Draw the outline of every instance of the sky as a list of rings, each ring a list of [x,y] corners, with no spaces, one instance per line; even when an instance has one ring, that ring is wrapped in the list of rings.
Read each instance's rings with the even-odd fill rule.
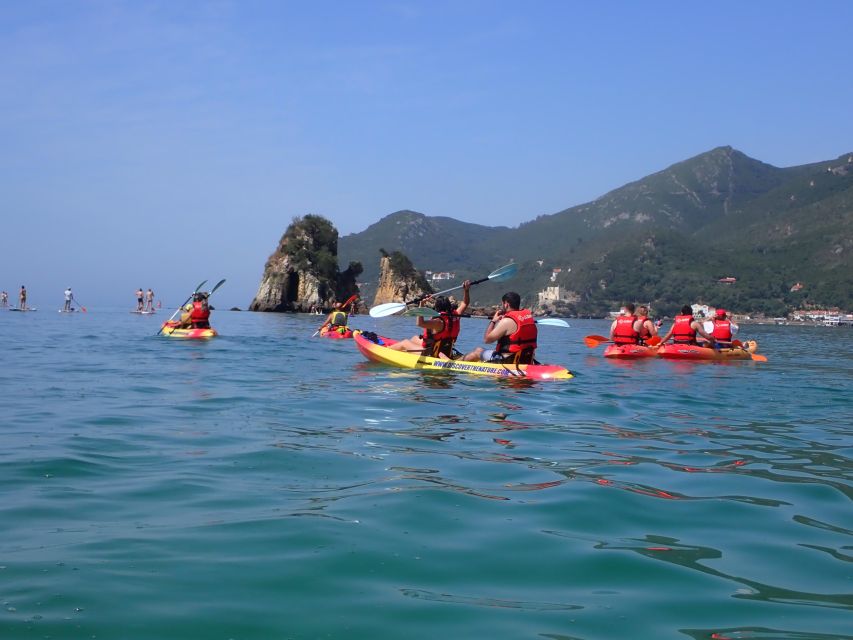
[[[257,288],[265,262],[293,217],[315,212],[332,220],[342,235],[360,231],[391,212],[406,209],[483,224],[511,226],[594,199],[610,190],[715,147],[728,144],[771,165],[787,166],[834,158],[853,149],[853,75],[849,74],[853,1],[627,2],[408,0],[315,3],[253,0],[192,2],[10,0],[0,4],[0,287],[13,296],[26,283],[33,305],[60,305],[66,285],[88,306],[134,306],[136,287],[153,288],[164,305],[179,303],[200,280],[228,278],[215,303],[246,308]]]

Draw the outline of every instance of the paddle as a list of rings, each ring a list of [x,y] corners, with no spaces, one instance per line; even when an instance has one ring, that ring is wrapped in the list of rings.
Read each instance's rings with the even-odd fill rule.
[[[381,304],[371,308],[369,314],[375,318],[390,316],[405,310],[408,305],[418,303],[431,296],[435,296],[440,295],[463,288],[464,285],[459,285],[448,289],[430,294],[425,295],[403,303],[394,302]],[[511,278],[516,274],[518,267],[516,263],[510,263],[494,271],[484,278],[470,282],[470,285],[474,285],[489,281],[493,281],[498,282],[507,280]]]
[[[79,307],[82,312],[87,312],[87,310],[85,306],[83,306],[72,294],[71,300],[78,304]]]
[[[401,315],[412,316],[419,316],[431,319],[440,316],[439,312],[427,307],[418,307],[406,311]],[[565,328],[570,328],[569,323],[564,320],[555,318],[543,318],[535,321],[538,324],[546,326],[555,326]],[[462,314],[456,317],[469,318],[489,319],[489,316]]]
[[[611,342],[610,338],[598,335],[589,335],[584,338],[585,345],[590,348],[595,348],[606,342]],[[654,336],[645,341],[645,346],[658,346],[661,342],[661,338],[658,336]]]
[[[164,327],[176,317],[187,303],[201,288],[208,280],[205,280],[199,283],[193,292],[178,308],[167,321],[168,322],[164,323],[155,335],[160,335],[162,332]],[[224,280],[222,280],[217,286],[216,288],[221,285]]]

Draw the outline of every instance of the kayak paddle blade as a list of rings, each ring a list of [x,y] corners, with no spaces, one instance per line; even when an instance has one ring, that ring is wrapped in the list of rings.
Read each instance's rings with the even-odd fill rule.
[[[609,342],[609,338],[603,336],[597,335],[589,335],[584,338],[584,342],[587,347],[591,348],[595,348],[599,346],[604,343]]]
[[[226,282],[226,278],[225,280],[224,278],[218,282],[212,289],[208,295],[208,296],[213,294],[220,286]]]
[[[369,314],[372,317],[377,318],[390,316],[405,310],[407,305],[404,303],[396,303],[392,302],[375,306],[370,309]]]
[[[564,320],[555,318],[544,318],[534,321],[539,325],[553,326],[565,328],[569,328],[570,327],[569,323]]]
[[[496,270],[489,274],[488,280],[498,282],[507,280],[513,277],[517,272],[519,266],[515,263],[510,263]]]

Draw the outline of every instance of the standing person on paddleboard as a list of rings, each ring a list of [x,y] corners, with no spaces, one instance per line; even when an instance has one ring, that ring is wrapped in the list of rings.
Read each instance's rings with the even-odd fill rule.
[[[700,321],[694,319],[691,305],[684,305],[681,310],[681,314],[675,317],[673,325],[661,340],[661,344],[665,344],[671,337],[674,343],[680,344],[697,345],[697,334],[712,344],[714,341],[714,337],[705,331]]]
[[[1,293],[0,291],[0,307],[4,308],[8,307],[8,294],[6,291],[2,291]]]
[[[146,293],[146,302],[144,310],[150,312],[154,313],[154,294],[153,290],[149,287]]]
[[[65,298],[63,311],[68,312],[72,311],[71,307],[72,297],[73,297],[71,288],[69,286],[64,292],[64,298]]]
[[[443,359],[453,359],[454,346],[460,331],[460,317],[470,304],[470,281],[466,280],[463,284],[464,294],[462,302],[454,309],[449,298],[442,295],[435,298],[434,309],[440,314],[433,318],[416,317],[416,325],[423,329],[423,333],[393,344],[388,348],[398,351],[408,351],[415,352],[420,351],[422,355]],[[432,298],[428,297],[420,302],[421,307]]]
[[[532,364],[536,362],[534,357],[537,346],[538,330],[531,310],[521,308],[521,299],[518,293],[510,291],[503,295],[501,307],[495,313],[485,330],[483,339],[486,344],[497,343],[495,349],[484,349],[479,347],[472,352],[462,358],[467,361],[481,361],[511,364]]]
[[[144,311],[144,297],[143,299],[144,294],[142,288],[138,288],[136,292],[137,302],[137,308],[136,310],[140,312]]]
[[[22,285],[19,295],[19,310],[26,310],[27,304],[27,293],[26,289],[24,285]]]

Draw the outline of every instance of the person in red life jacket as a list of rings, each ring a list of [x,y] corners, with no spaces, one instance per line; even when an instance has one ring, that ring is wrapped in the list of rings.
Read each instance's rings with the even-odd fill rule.
[[[651,338],[658,335],[656,325],[648,316],[648,307],[645,305],[640,305],[637,309],[637,314],[639,325],[638,330],[639,334],[639,344],[645,344]]]
[[[189,320],[192,328],[210,328],[209,320],[210,314],[210,310],[208,302],[208,293],[204,292],[199,292],[194,295],[191,309],[189,315]]]
[[[635,314],[635,305],[632,303],[627,303],[622,307],[620,316],[613,321],[610,332],[610,338],[615,344],[619,345],[638,344],[640,339],[640,334],[641,322]]]
[[[681,314],[675,317],[673,325],[661,340],[661,344],[666,343],[671,337],[674,343],[679,344],[697,344],[697,335],[702,337],[711,343],[715,342],[713,336],[706,332],[700,322],[694,319],[691,305],[684,305],[681,310]]]
[[[460,317],[470,304],[470,281],[466,280],[463,284],[464,294],[462,302],[454,309],[450,299],[444,296],[438,296],[434,302],[434,309],[441,315],[429,319],[419,316],[415,319],[417,326],[423,329],[423,333],[390,345],[390,349],[401,351],[419,352],[423,355],[444,359],[452,359],[454,346],[460,330]],[[424,306],[431,298],[427,298],[421,301],[420,306]]]
[[[521,298],[517,292],[507,292],[502,298],[502,306],[495,313],[485,330],[483,339],[486,344],[496,343],[495,350],[478,348],[462,358],[467,361],[483,361],[516,364],[530,364],[535,362],[534,356],[537,345],[538,330],[531,311],[521,308]]]
[[[735,334],[737,334],[738,326],[729,319],[727,312],[723,309],[717,309],[714,320],[712,321],[713,327],[711,334],[714,338],[717,347],[730,347]],[[708,329],[708,322],[704,328]]]

